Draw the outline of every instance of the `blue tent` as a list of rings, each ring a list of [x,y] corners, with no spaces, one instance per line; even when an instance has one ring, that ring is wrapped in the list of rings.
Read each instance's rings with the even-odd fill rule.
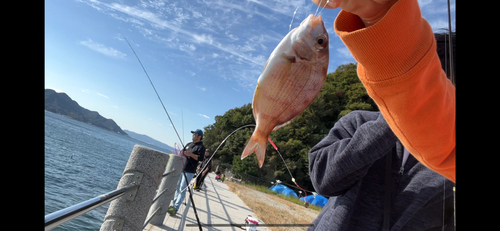
[[[277,185],[272,186],[269,190],[277,192],[277,194],[282,195],[289,197],[293,197],[298,198],[297,194],[292,190],[286,186],[281,184],[277,184]]]
[[[310,203],[311,205],[312,203],[312,202],[315,198],[314,199],[314,195],[310,195],[306,197],[301,197],[300,200],[306,202]]]
[[[313,196],[315,195],[310,195],[306,197],[305,196],[305,200],[303,197],[299,199],[302,201],[306,201],[311,204],[322,208],[325,206],[328,200],[328,199],[320,195],[316,195],[316,197]]]

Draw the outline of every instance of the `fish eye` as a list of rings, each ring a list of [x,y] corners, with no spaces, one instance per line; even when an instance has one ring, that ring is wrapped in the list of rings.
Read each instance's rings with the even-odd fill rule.
[[[320,49],[318,50],[324,49],[327,45],[328,44],[327,39],[328,39],[326,35],[324,34],[321,35],[317,37],[316,36],[315,43],[315,48]]]

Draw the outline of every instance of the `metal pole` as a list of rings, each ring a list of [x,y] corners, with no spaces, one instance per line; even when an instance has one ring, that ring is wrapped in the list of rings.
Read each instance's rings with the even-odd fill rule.
[[[193,209],[195,216],[196,219],[199,227],[199,230],[202,231],[202,227],[198,216],[194,201],[192,195],[191,189],[189,187],[189,183],[187,179],[187,177],[185,171],[183,171],[185,181],[188,186],[187,190],[188,190],[191,203],[193,207]]]
[[[130,191],[124,196],[112,202],[107,212],[103,223],[100,229],[101,231],[114,230],[135,230],[141,230],[145,221],[153,199],[164,172],[169,156],[161,152],[138,145],[135,145],[130,156],[122,177],[118,185],[118,188],[134,183],[139,185],[136,190]]]
[[[160,209],[161,208],[157,208],[151,215],[148,215],[148,217],[144,223],[142,229],[140,230],[143,230],[151,220],[157,213]]]
[[[45,216],[45,230],[50,230],[70,220],[98,207],[119,197],[123,195],[130,190],[132,190],[138,187],[138,185],[131,185],[126,187],[114,190],[106,194],[101,195],[91,199],[72,206],[52,213]]]
[[[455,85],[455,78],[453,66],[454,66],[453,61],[454,61],[453,56],[453,52],[452,29],[451,17],[450,0],[447,1],[448,11],[448,16],[449,24],[448,22],[449,30],[449,36],[448,34],[449,42],[449,48],[450,64],[449,62],[450,70],[450,78],[451,82]]]

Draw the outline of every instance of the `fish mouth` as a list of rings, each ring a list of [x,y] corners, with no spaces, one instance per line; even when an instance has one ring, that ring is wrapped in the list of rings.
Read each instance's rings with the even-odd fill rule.
[[[317,18],[315,15],[312,14],[308,17],[310,17],[311,24],[313,28],[317,26],[318,24],[322,23],[322,17],[320,14]]]

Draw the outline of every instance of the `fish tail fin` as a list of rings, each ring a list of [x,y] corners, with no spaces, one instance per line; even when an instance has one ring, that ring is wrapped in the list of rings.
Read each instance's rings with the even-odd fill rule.
[[[266,146],[267,142],[267,137],[264,137],[252,135],[252,136],[246,146],[241,157],[242,160],[252,153],[255,153],[257,157],[258,161],[259,167],[262,167],[265,159]]]

